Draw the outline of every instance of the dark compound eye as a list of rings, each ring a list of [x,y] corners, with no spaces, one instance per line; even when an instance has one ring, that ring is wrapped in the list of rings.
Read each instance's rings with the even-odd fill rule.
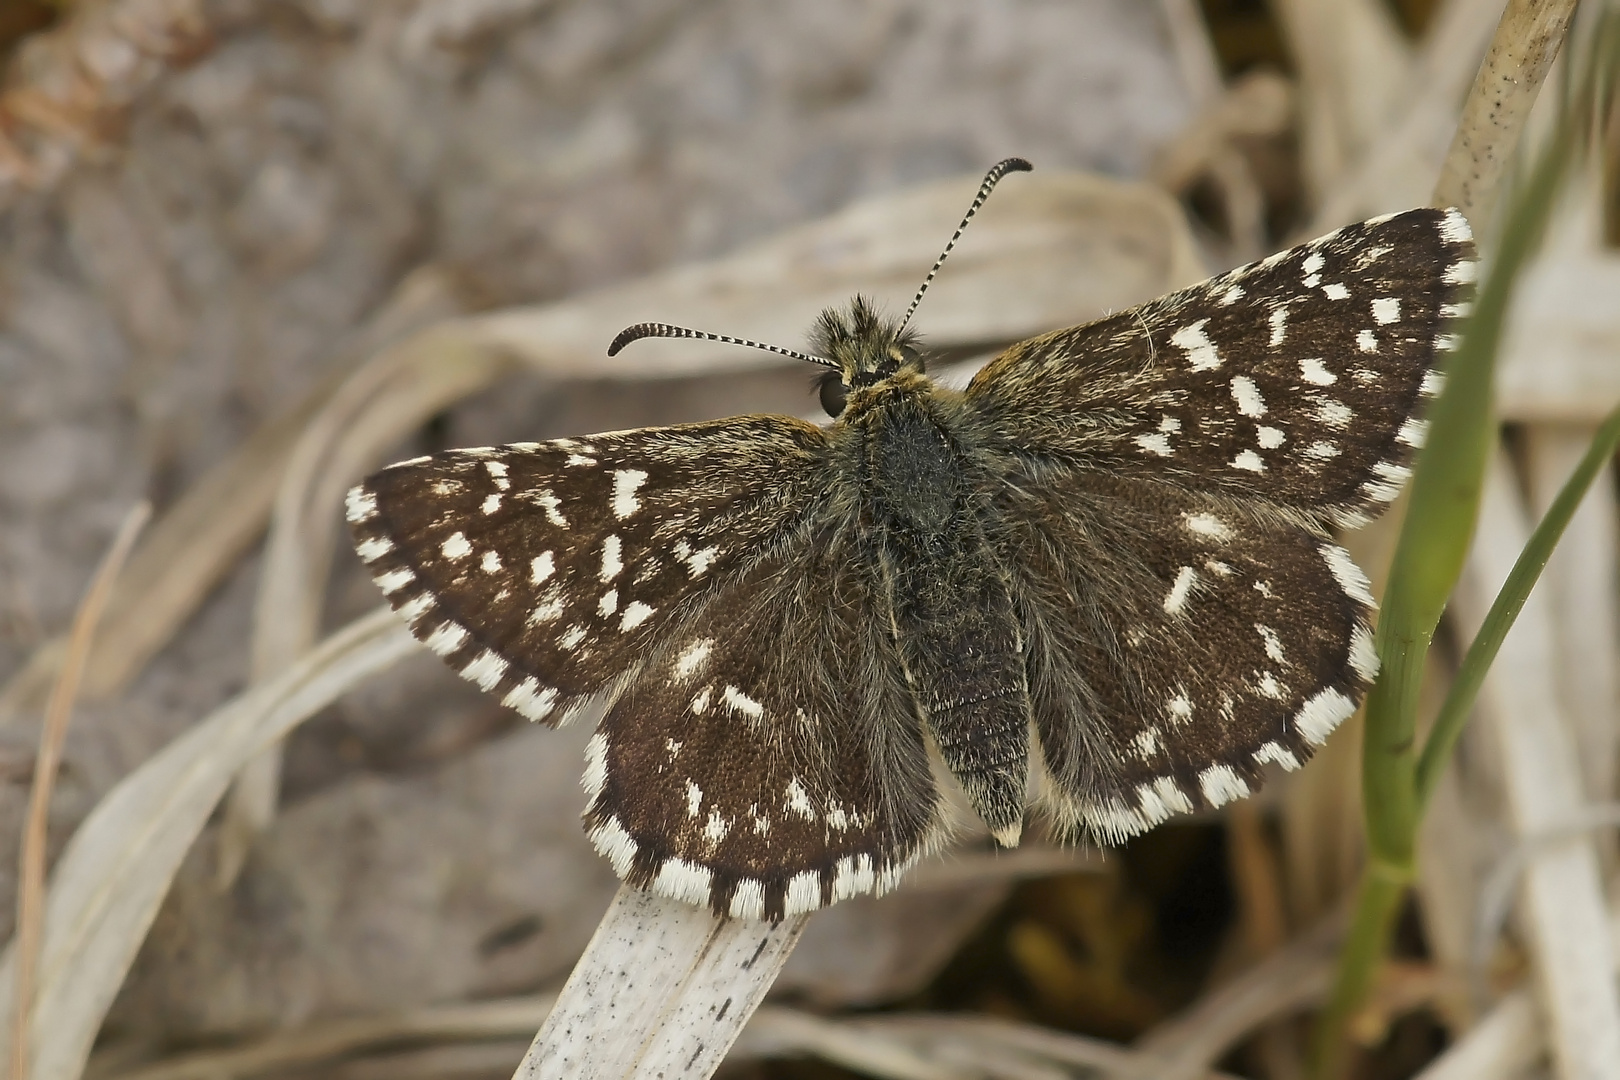
[[[846,407],[848,389],[837,374],[829,373],[819,383],[819,399],[822,407],[829,417],[839,417]]]

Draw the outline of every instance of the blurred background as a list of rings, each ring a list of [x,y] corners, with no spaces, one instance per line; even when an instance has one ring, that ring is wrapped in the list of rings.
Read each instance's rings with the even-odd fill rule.
[[[968,362],[1009,341],[1137,302],[1347,222],[1426,202],[1502,0],[79,0],[3,0],[0,15],[0,933],[11,934],[19,846],[44,702],[85,583],[131,505],[149,498],[156,518],[115,590],[82,686],[49,819],[53,855],[112,787],[222,704],[377,604],[376,591],[336,532],[338,492],[371,467],[425,451],[758,411],[817,414],[803,368],[683,343],[648,343],[635,368],[600,356],[625,322],[663,318],[799,346],[809,313],[860,285],[903,305],[990,163],[1016,153],[1038,169],[999,191],[918,315],[943,359]],[[180,1077],[164,1063],[351,1018],[541,994],[565,977],[618,883],[579,833],[581,726],[555,733],[526,724],[422,654],[357,687],[253,765],[188,853],[105,1021],[91,1074]],[[1306,1013],[1326,987],[1337,910],[1360,865],[1358,734],[1352,721],[1309,765],[1221,815],[1175,821],[1108,855],[1041,848],[998,861],[972,842],[890,898],[851,902],[816,918],[772,1000],[822,1016],[966,1011],[1164,1051],[1197,1044],[1190,1068],[1285,1080],[1302,1075]],[[1399,924],[1398,953],[1354,1027],[1359,1078],[1415,1076],[1527,974],[1513,934],[1475,944],[1481,889],[1512,848],[1495,745],[1471,736],[1427,826],[1424,884]],[[1620,136],[1572,184],[1543,261],[1524,284],[1501,377],[1518,498],[1543,507],[1620,387]],[[1606,474],[1549,575],[1564,714],[1589,800],[1613,800],[1617,759],[1615,500]],[[528,1040],[521,1032],[428,1034],[384,1024],[382,1036],[240,1074],[450,1078],[509,1075]],[[729,1075],[788,1079],[883,1074],[828,1054],[744,1040]],[[1376,579],[1394,534],[1375,526],[1351,542]],[[1221,991],[1245,977],[1273,998],[1233,1019]]]

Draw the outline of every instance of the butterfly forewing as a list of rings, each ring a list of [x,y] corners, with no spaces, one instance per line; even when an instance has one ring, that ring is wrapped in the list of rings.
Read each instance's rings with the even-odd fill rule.
[[[967,393],[990,420],[996,446],[1012,454],[1098,471],[1159,479],[1193,490],[1256,498],[1340,525],[1358,525],[1397,495],[1424,434],[1420,408],[1440,387],[1435,358],[1449,348],[1475,273],[1468,225],[1455,210],[1415,210],[1353,226],[1097,322],[1032,339],[1008,350],[976,375]]]
[[[816,504],[825,434],[818,428],[789,418],[743,417],[692,425],[443,453],[391,466],[350,492],[348,508],[359,552],[390,601],[422,641],[463,675],[531,719],[556,723],[584,698],[608,685],[652,649],[705,593],[788,539],[805,508]]]

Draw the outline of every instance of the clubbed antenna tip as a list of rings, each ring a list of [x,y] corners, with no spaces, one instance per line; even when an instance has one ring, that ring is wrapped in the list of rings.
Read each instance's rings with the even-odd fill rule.
[[[901,329],[908,325],[924,294],[956,243],[998,182],[1009,172],[1032,172],[1033,166],[1025,159],[1014,157],[1005,159],[992,166],[986,175],[975,198],[949,241],[920,286],[901,324]]]
[[[613,357],[631,342],[645,338],[688,338],[715,341],[754,348],[825,366],[837,370],[837,366],[833,361],[794,350],[768,344],[661,323],[648,322],[635,324],[626,328],[617,335],[608,348],[607,355]]]

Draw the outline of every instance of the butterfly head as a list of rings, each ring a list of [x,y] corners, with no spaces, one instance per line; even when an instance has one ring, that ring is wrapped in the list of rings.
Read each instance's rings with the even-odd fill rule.
[[[819,355],[831,361],[830,368],[819,380],[821,403],[830,416],[837,417],[843,412],[849,395],[853,392],[877,385],[904,373],[922,375],[924,368],[916,332],[904,327],[900,320],[882,315],[866,297],[856,295],[846,308],[829,308],[818,317],[811,333],[812,348]]]

